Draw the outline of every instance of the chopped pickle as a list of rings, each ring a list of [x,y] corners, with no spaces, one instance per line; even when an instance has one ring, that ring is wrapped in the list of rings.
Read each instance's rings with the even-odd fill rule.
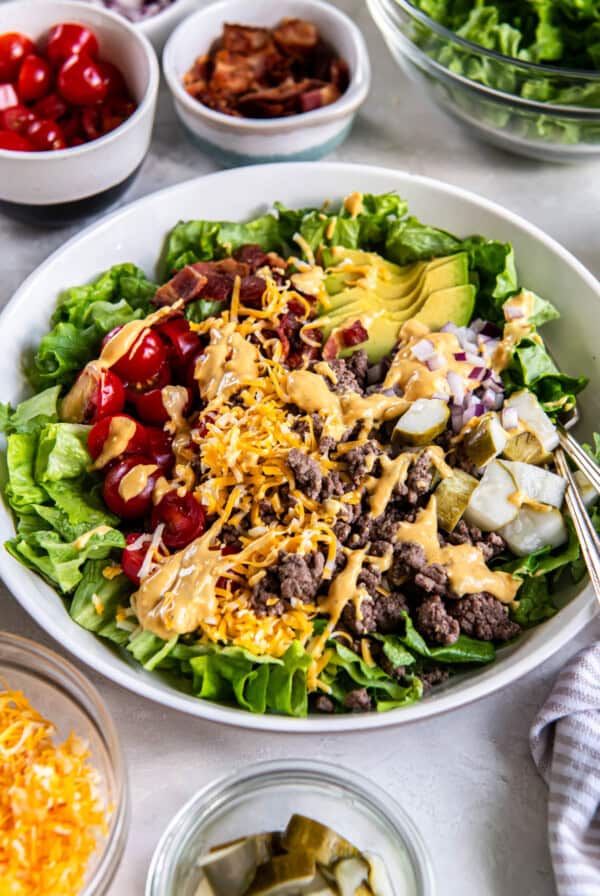
[[[392,443],[417,446],[430,444],[439,435],[444,431],[449,417],[449,409],[447,403],[440,399],[419,399],[414,401],[408,410],[398,420],[393,430]]]
[[[475,466],[479,468],[484,466],[496,457],[501,454],[507,444],[508,436],[501,424],[499,417],[495,412],[489,412],[480,417],[477,423],[466,432],[462,440],[463,449],[468,460]]]
[[[244,896],[254,877],[257,866],[267,861],[271,856],[273,851],[272,847],[273,835],[269,833],[243,838],[216,848],[198,860],[197,866],[202,868],[206,878],[213,890],[206,890],[218,896]]]
[[[369,864],[369,875],[368,879],[370,888],[374,896],[394,896],[385,866],[382,860],[379,856],[366,852],[362,854]]]
[[[515,480],[506,468],[498,461],[494,460],[486,466],[483,477],[471,495],[464,516],[467,523],[476,526],[484,531],[494,531],[507,524],[516,517],[519,508],[517,503],[510,500],[517,490]]]
[[[503,461],[503,465],[508,469],[515,481],[518,490],[524,494],[528,499],[558,508],[562,506],[566,488],[566,481],[562,476],[535,465],[521,462]]]
[[[466,510],[472,493],[478,485],[478,480],[461,469],[453,469],[452,476],[442,479],[435,492],[437,513],[439,526],[448,532],[452,532]]]
[[[368,881],[369,869],[369,865],[364,859],[357,857],[351,857],[340,860],[334,867],[333,872],[341,896],[357,896],[364,884]],[[369,892],[368,887],[366,892]]]
[[[523,390],[511,395],[505,402],[505,407],[515,409],[520,420],[527,430],[537,436],[546,452],[552,452],[558,445],[559,440],[556,428],[541,406],[535,395],[531,391]]]
[[[317,872],[314,857],[308,854],[295,852],[285,855],[274,857],[264,864],[258,867],[255,877],[250,888],[247,892],[248,896],[295,896],[299,893],[305,893],[307,887],[313,884]]]
[[[518,556],[526,556],[545,547],[555,548],[566,542],[568,538],[568,532],[562,515],[558,509],[549,507],[539,510],[528,507],[523,507],[512,521],[499,530],[512,552]]]
[[[283,848],[290,852],[297,851],[311,856],[315,861],[328,866],[340,858],[358,855],[358,850],[351,844],[327,826],[304,816],[295,814],[290,820],[282,840]]]
[[[597,502],[599,495],[585,475],[579,470],[575,470],[574,475],[577,486],[586,508],[590,508],[593,504]]]
[[[502,452],[504,457],[511,460],[535,464],[543,464],[552,460],[552,454],[545,449],[543,443],[537,435],[528,431],[524,431],[510,437]]]

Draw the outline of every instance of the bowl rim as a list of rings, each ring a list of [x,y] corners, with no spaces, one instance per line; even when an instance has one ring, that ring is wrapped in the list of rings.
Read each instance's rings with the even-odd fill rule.
[[[148,38],[124,17],[106,8],[77,0],[58,0],[62,6],[68,6],[77,13],[82,12],[82,18],[92,10],[94,14],[107,19],[122,28],[133,42],[138,42],[143,49],[149,65],[149,73],[148,82],[142,99],[132,115],[116,128],[103,136],[80,145],[59,150],[35,151],[30,152],[0,149],[0,160],[5,159],[25,161],[32,163],[36,160],[49,161],[58,161],[73,158],[107,146],[117,141],[136,126],[147,114],[154,104],[158,91],[160,80],[160,70],[156,54]],[[3,10],[12,7],[26,6],[35,7],[38,0],[12,0],[4,6],[0,5],[0,18]],[[49,0],[45,3],[49,6]]]
[[[163,874],[165,864],[172,856],[183,828],[189,826],[192,816],[202,804],[211,804],[228,796],[232,789],[241,787],[246,783],[270,779],[275,782],[289,775],[305,776],[309,785],[314,777],[343,789],[382,816],[394,831],[394,839],[401,842],[410,859],[411,866],[421,878],[422,896],[434,896],[436,889],[433,867],[429,851],[420,830],[406,809],[376,782],[353,769],[325,761],[292,756],[288,758],[254,762],[232,773],[224,773],[195,792],[172,817],[161,835],[153,853],[146,881],[145,896],[162,896],[162,889],[157,889],[162,882],[158,876]]]
[[[69,683],[67,688],[54,678],[49,679],[52,686],[60,689],[70,701],[78,706],[89,717],[87,710],[78,702],[79,691],[89,700],[98,718],[90,719],[106,745],[111,765],[114,771],[117,788],[115,809],[109,820],[109,833],[101,855],[97,863],[93,876],[86,881],[80,896],[90,896],[105,893],[116,872],[121,859],[129,826],[130,804],[127,768],[116,725],[102,696],[92,682],[69,661],[53,650],[28,638],[0,628],[0,658],[2,645],[6,645],[18,648],[27,656],[37,657],[68,677]],[[39,673],[30,670],[30,674],[38,679]]]
[[[540,643],[512,659],[508,667],[494,671],[490,679],[474,678],[457,694],[451,688],[436,700],[422,701],[412,706],[382,714],[370,713],[339,716],[312,715],[305,719],[278,715],[256,715],[240,709],[192,697],[172,687],[167,690],[157,686],[154,678],[141,677],[120,655],[116,658],[110,647],[104,645],[101,654],[91,653],[79,645],[79,658],[118,685],[171,709],[236,728],[296,734],[333,734],[389,728],[425,720],[470,704],[502,689],[536,668],[579,632],[600,610],[590,585],[582,583],[568,605],[578,604],[571,617]],[[114,224],[134,213],[140,217],[155,204],[175,208],[179,197],[203,188],[208,180],[224,184],[230,178],[267,184],[281,172],[285,172],[285,183],[307,183],[316,169],[326,173],[333,192],[340,193],[336,185],[339,176],[352,175],[352,183],[363,183],[369,175],[385,178],[386,190],[400,190],[408,186],[433,190],[449,201],[465,201],[532,237],[589,286],[600,302],[600,284],[595,276],[570,252],[540,228],[501,205],[460,186],[403,170],[352,163],[331,161],[327,162],[270,163],[226,170],[190,179],[154,192],[122,207],[79,232],[44,260],[22,283],[0,314],[0,332],[10,333],[13,317],[19,317],[23,301],[31,288],[66,251],[75,248],[80,240],[95,238],[111,231]],[[28,587],[26,576],[36,574],[25,569],[5,551],[0,550],[0,576],[19,603],[59,644],[73,653],[76,649],[65,636],[65,623],[76,626],[65,608],[59,623],[51,617]],[[0,516],[10,521],[14,533],[14,522],[7,506],[0,502]],[[542,623],[534,631],[542,631],[546,624]],[[62,601],[58,593],[51,589],[57,600]],[[89,639],[98,637],[89,631]]]
[[[432,19],[428,15],[417,8],[408,0],[392,0],[399,6],[408,12],[433,31],[438,33],[442,37],[467,49],[499,62],[515,65],[531,71],[534,74],[554,75],[575,78],[582,78],[593,81],[600,81],[600,71],[585,69],[572,69],[521,60],[506,55],[494,50],[487,49],[476,43],[460,36],[455,32]]]
[[[169,36],[162,53],[162,67],[164,76],[172,96],[192,116],[209,121],[222,131],[233,131],[245,134],[264,134],[290,132],[300,126],[313,127],[326,124],[348,116],[364,102],[370,88],[371,70],[367,47],[362,33],[346,13],[322,0],[302,0],[303,4],[318,10],[327,16],[351,36],[357,55],[357,65],[346,90],[335,102],[321,108],[289,116],[266,119],[252,118],[238,118],[214,110],[195,99],[185,90],[174,69],[175,48],[180,35],[190,27],[200,23],[205,16],[223,12],[223,24],[226,20],[226,10],[235,0],[218,0],[202,7],[184,18]],[[284,8],[280,14],[284,16]]]
[[[167,25],[171,19],[177,20],[179,15],[179,11],[182,5],[190,2],[190,0],[171,0],[170,4],[158,12],[136,21],[133,21],[125,17],[127,21],[146,36],[155,37],[152,33],[154,24],[158,27]]]

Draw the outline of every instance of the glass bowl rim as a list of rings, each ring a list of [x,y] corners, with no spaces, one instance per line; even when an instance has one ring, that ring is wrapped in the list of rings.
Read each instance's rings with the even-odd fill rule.
[[[421,832],[406,810],[378,784],[353,769],[321,760],[311,760],[291,758],[255,762],[231,774],[225,773],[196,792],[173,816],[159,839],[151,860],[146,883],[145,896],[160,896],[164,890],[157,888],[165,883],[164,876],[182,838],[195,827],[197,814],[216,797],[223,797],[241,785],[267,779],[275,780],[282,775],[288,778],[298,775],[313,778],[344,788],[354,797],[384,818],[394,835],[394,839],[401,842],[416,873],[422,889],[422,896],[435,896],[436,888],[432,862]]]
[[[432,19],[428,15],[417,8],[408,0],[392,0],[400,7],[440,36],[469,50],[499,62],[515,65],[515,64],[537,75],[552,75],[575,79],[580,78],[591,81],[600,81],[600,71],[587,69],[573,69],[520,60],[506,55],[494,50],[487,49],[476,43],[460,36],[455,32]]]
[[[40,660],[52,670],[47,674],[36,669],[28,669],[29,674],[38,679],[43,678],[65,698],[79,708],[97,731],[105,747],[114,773],[116,789],[113,812],[109,821],[109,831],[92,876],[85,883],[79,896],[95,896],[106,893],[120,863],[128,831],[130,808],[127,769],[116,726],[100,693],[90,681],[69,661],[56,652],[30,639],[5,630],[0,630],[0,663],[2,659],[2,647],[16,648],[24,656]],[[88,700],[95,715],[91,715],[78,699],[79,692]]]

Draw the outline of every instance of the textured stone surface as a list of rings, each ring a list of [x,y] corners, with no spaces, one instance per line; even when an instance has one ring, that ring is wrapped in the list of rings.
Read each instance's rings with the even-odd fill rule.
[[[526,734],[534,712],[547,693],[556,672],[576,650],[600,636],[598,620],[552,659],[508,690],[441,718],[378,734],[303,738],[240,732],[167,711],[91,674],[115,717],[128,758],[134,807],[130,837],[125,859],[110,896],[141,895],[152,850],[171,816],[195,790],[222,774],[256,760],[312,755],[356,768],[386,788],[410,812],[426,838],[443,896],[516,896],[549,896],[554,890],[545,836],[546,793],[529,757]],[[597,247],[597,212],[600,201],[600,166],[559,167],[518,159],[472,141],[459,127],[436,111],[399,71],[371,22],[363,0],[339,0],[338,5],[352,14],[366,36],[375,70],[372,94],[349,139],[333,158],[405,169],[463,186],[501,203],[544,228],[600,275]],[[188,143],[176,123],[167,93],[162,91],[152,152],[126,199],[133,199],[157,189],[214,170],[214,164]],[[81,227],[47,233],[20,226],[0,217],[2,260],[0,303],[6,302],[20,282],[50,253]],[[5,589],[0,589],[0,626],[56,647],[12,600]]]

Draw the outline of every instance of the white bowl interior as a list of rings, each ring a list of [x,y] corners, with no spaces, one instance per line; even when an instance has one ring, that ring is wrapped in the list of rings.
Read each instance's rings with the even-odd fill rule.
[[[84,283],[116,262],[133,261],[152,274],[166,234],[178,220],[197,218],[244,220],[265,210],[266,205],[277,199],[293,207],[320,205],[327,198],[338,199],[354,190],[379,193],[395,189],[408,200],[411,212],[425,221],[462,235],[477,233],[514,243],[521,282],[555,302],[565,320],[548,325],[545,331],[553,353],[566,372],[587,374],[592,382],[580,400],[583,421],[579,435],[589,436],[600,414],[600,362],[597,351],[597,334],[600,330],[600,287],[594,277],[571,255],[536,228],[502,208],[465,191],[432,180],[390,170],[334,163],[299,164],[238,169],[183,183],[140,200],[83,232],[50,257],[26,280],[0,317],[0,381],[3,385],[1,400],[15,403],[27,392],[21,369],[22,354],[45,334],[59,292],[68,286]],[[595,612],[596,603],[588,586],[578,585],[569,604],[560,613],[500,652],[494,665],[461,676],[417,705],[384,714],[327,717],[318,715],[302,720],[270,716],[259,716],[205,702],[179,693],[157,675],[146,672],[70,620],[58,595],[39,578],[0,550],[0,573],[17,599],[39,623],[67,649],[99,671],[133,691],[186,712],[227,723],[268,730],[298,731],[339,731],[381,727],[431,716],[481,697],[508,684],[540,663],[572,637]],[[10,538],[14,531],[11,515],[4,506],[0,508],[0,539]]]

